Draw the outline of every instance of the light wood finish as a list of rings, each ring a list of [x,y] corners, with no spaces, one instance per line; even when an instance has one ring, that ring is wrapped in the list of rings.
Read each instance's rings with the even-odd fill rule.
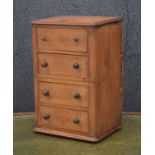
[[[69,25],[76,26],[96,26],[103,25],[108,23],[112,23],[118,21],[119,21],[123,18],[119,17],[114,17],[110,16],[105,17],[101,16],[56,16],[58,17],[46,18],[38,20],[34,20],[33,19],[32,24],[51,25],[64,25],[71,26]]]
[[[37,127],[33,129],[33,131],[38,132],[44,133],[48,134],[61,136],[69,138],[80,139],[78,140],[83,140],[91,142],[98,142],[102,140],[104,138],[113,133],[121,128],[122,128],[121,124],[120,126],[117,126],[104,133],[102,136],[98,137],[89,136],[86,134],[84,134],[80,132],[73,132],[71,131],[69,132],[65,130],[61,129],[62,130],[57,129],[53,129],[41,128]]]
[[[122,38],[121,27],[122,23],[118,22],[115,23],[103,26],[98,29],[97,30],[95,34],[96,38],[96,50],[98,51],[96,55],[98,64],[96,62],[97,68],[97,77],[96,77],[100,82],[101,83],[97,86],[97,90],[96,90],[98,95],[97,100],[98,105],[96,111],[97,109],[97,113],[96,118],[98,121],[96,122],[97,128],[97,135],[101,135],[108,130],[119,124],[121,124],[122,110],[122,91],[121,93],[122,87],[122,58],[121,60],[122,52]]]
[[[36,28],[36,26],[33,26],[32,29],[32,41],[33,55],[32,54],[33,62],[33,68],[34,84],[34,94],[35,110],[35,115],[37,116],[39,112],[38,109],[39,98],[38,93],[38,89],[39,91],[38,86],[38,80],[39,82],[38,75],[38,61],[37,56],[38,58],[37,51],[37,43],[36,45],[37,41],[36,34],[37,33]],[[35,123],[38,124],[38,117],[35,117]]]
[[[57,108],[51,107],[40,106],[40,107],[39,126],[44,128],[48,128],[52,127],[57,128],[68,129],[77,131],[86,132],[88,131],[88,114],[85,112],[78,111],[65,109],[61,108]],[[49,118],[45,120],[43,117],[45,116],[43,115],[49,115]],[[79,122],[77,123],[73,121],[79,120]]]
[[[62,17],[56,17],[47,19],[35,20],[32,22],[33,42],[34,81],[35,99],[35,104],[36,126],[35,131],[51,134],[92,141],[98,141],[120,128],[121,128],[123,93],[123,70],[122,35],[122,21],[120,17],[94,17],[90,16],[86,17],[74,16],[64,16]],[[81,42],[77,45],[71,40],[77,35]],[[77,119],[74,124],[73,121],[75,117],[79,117],[81,125]],[[80,95],[80,99],[72,98],[76,91],[76,97]],[[60,40],[61,36],[63,36],[64,40]]]
[[[88,87],[84,86],[77,85],[73,85],[57,83],[50,83],[40,82],[39,84],[39,88],[40,104],[43,105],[52,106],[53,104],[60,105],[65,105],[79,107],[88,107]],[[48,93],[47,95],[45,94]],[[78,96],[79,93],[79,98]]]
[[[87,34],[86,30],[82,29],[75,29],[57,28],[48,28],[40,27],[38,28],[37,29],[38,49],[43,51],[44,50],[54,50],[52,49],[59,50],[77,51],[86,52],[87,50]]]
[[[50,54],[40,54],[38,55],[39,63],[39,74],[42,75],[52,76],[53,75],[63,76],[66,77],[66,76],[78,78],[88,78],[88,57],[72,56],[68,55]],[[76,64],[79,64],[79,68],[74,68],[75,63]],[[47,63],[47,65],[48,66],[44,67],[41,65],[45,63]]]
[[[43,49],[45,50],[39,50],[38,48],[38,52],[41,53],[46,53],[59,54],[73,55],[76,56],[76,55],[79,56],[77,55],[82,56],[88,56],[88,53],[87,52],[79,51],[73,51],[59,50],[47,50]]]

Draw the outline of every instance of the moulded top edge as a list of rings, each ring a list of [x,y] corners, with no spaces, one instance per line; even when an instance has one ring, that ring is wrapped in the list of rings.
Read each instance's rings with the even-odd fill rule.
[[[34,20],[30,23],[35,24],[52,25],[62,25],[79,26],[94,26],[103,25],[109,23],[118,22],[116,21],[121,21],[122,19],[122,17],[114,16],[55,16],[57,17],[46,18],[35,20]]]

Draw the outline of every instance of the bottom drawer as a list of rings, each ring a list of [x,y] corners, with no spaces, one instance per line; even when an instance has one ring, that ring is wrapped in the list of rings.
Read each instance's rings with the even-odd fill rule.
[[[50,128],[54,127],[55,128],[64,129],[68,129],[76,131],[84,132],[88,132],[88,114],[87,112],[77,111],[66,109],[61,108],[49,107],[40,106],[39,126],[41,127]]]

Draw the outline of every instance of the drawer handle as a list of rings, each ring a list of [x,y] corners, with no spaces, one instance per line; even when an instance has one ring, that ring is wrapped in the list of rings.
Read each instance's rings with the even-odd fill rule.
[[[81,121],[77,118],[73,120],[74,125],[75,124],[79,124],[80,122]]]
[[[43,41],[47,41],[47,37],[45,36],[43,36],[42,39]]]
[[[43,67],[47,67],[48,65],[49,64],[45,61],[40,65]]]
[[[73,38],[74,42],[78,43],[79,42],[79,38],[78,37],[74,37],[76,38]]]
[[[50,115],[48,114],[44,114],[43,117],[44,120],[46,120],[50,118]]]
[[[45,96],[49,96],[49,91],[48,90],[44,90],[43,95]]]
[[[80,94],[76,92],[76,93],[73,94],[73,97],[76,99],[80,99]]]
[[[80,67],[81,66],[77,63],[73,64],[73,66],[74,69],[79,69]]]

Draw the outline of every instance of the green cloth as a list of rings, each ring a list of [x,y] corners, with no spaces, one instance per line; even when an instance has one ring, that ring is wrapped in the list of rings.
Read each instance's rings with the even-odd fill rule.
[[[93,143],[81,141],[55,136],[44,134],[35,133],[31,130],[34,128],[34,116],[14,116],[14,155],[140,155],[140,143],[141,129],[140,116],[123,116],[123,129],[121,129],[116,132],[110,136],[97,143]]]

